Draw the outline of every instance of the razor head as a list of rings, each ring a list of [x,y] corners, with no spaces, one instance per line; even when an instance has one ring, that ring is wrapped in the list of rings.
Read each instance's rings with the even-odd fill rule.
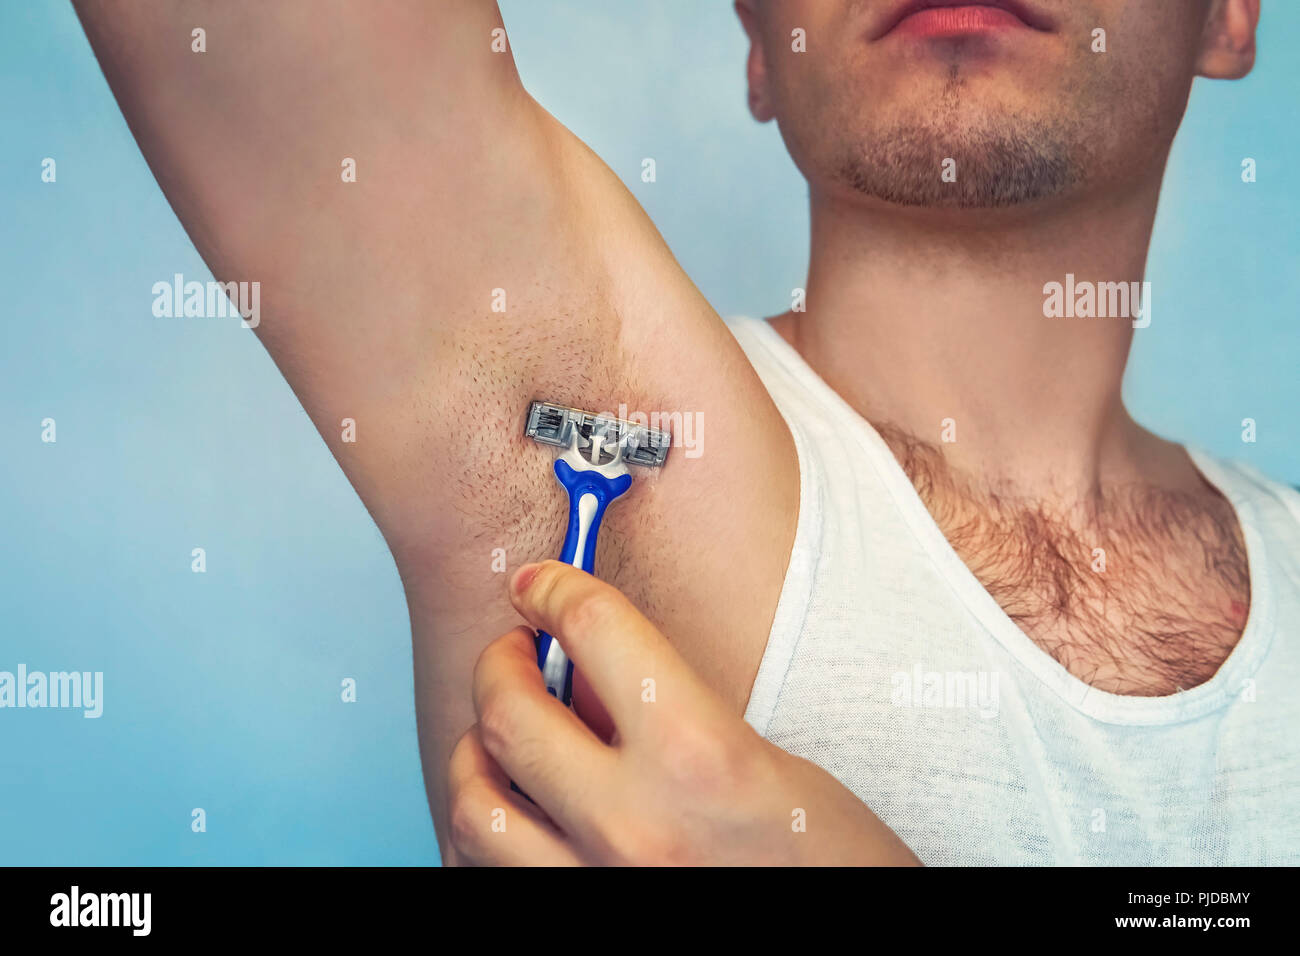
[[[530,406],[526,423],[525,435],[541,443],[564,448],[572,447],[576,436],[579,449],[593,449],[589,455],[593,464],[602,464],[613,459],[620,444],[623,449],[622,460],[628,464],[657,468],[665,463],[671,440],[670,433],[633,422],[547,402],[533,401]]]

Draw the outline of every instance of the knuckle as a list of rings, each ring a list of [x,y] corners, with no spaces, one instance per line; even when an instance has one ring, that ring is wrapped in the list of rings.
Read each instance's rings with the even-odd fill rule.
[[[680,726],[665,754],[666,770],[676,785],[700,797],[721,798],[748,790],[756,784],[760,769],[756,753],[743,733],[723,732],[691,725]]]
[[[683,845],[681,836],[672,831],[658,828],[636,822],[624,821],[605,835],[605,862],[619,866],[672,866],[690,862],[689,848]]]
[[[472,755],[472,751],[474,744],[473,737],[476,731],[472,728],[461,735],[454,746],[448,759],[448,777],[452,785],[464,775],[463,768],[467,768]]]
[[[516,657],[522,652],[520,643],[523,628],[517,628],[490,643],[479,655],[475,662],[471,679],[471,687],[475,708],[481,712],[486,706],[489,699],[500,696],[499,689],[503,682],[508,682]],[[531,630],[527,639],[531,642]]]
[[[519,733],[519,709],[513,696],[501,689],[486,691],[480,699],[478,711],[480,736],[484,749],[493,756],[500,754],[514,742]]]
[[[488,682],[488,678],[499,669],[500,664],[505,658],[509,649],[509,641],[513,631],[491,641],[480,653],[475,663],[472,678],[473,685],[477,688],[485,686]]]
[[[493,645],[490,645],[481,652],[474,665],[471,680],[471,686],[472,696],[477,709],[490,686],[490,676],[493,669]]]
[[[490,811],[480,798],[478,791],[473,786],[461,786],[450,794],[449,811],[449,821],[451,842],[456,851],[472,858],[481,850],[484,834],[490,825]]]
[[[585,586],[563,604],[557,616],[560,632],[564,640],[575,644],[597,635],[612,625],[617,618],[620,605],[614,593],[601,587]]]

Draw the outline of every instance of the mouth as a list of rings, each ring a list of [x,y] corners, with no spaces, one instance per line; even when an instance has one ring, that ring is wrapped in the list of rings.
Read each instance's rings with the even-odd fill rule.
[[[895,33],[925,38],[954,37],[1008,30],[1028,30],[1050,33],[1055,26],[1051,21],[1020,0],[905,0],[884,17],[871,36],[872,42]]]

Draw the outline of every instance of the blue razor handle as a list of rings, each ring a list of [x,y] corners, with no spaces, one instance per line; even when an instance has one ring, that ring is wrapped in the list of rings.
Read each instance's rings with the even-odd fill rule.
[[[555,477],[569,494],[569,513],[567,531],[559,560],[589,573],[593,573],[597,537],[602,518],[609,503],[627,491],[633,481],[619,459],[607,466],[593,466],[586,461],[575,453],[561,457],[554,462]],[[538,631],[535,640],[537,659],[547,691],[567,705],[571,701],[573,665],[555,638],[544,631]]]

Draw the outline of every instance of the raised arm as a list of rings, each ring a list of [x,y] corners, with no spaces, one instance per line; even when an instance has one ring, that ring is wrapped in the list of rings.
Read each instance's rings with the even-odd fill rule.
[[[673,459],[662,475],[640,483],[605,525],[596,566],[673,633],[705,635],[683,651],[709,678],[731,666],[714,650],[732,640],[727,616],[744,613],[761,648],[770,619],[752,608],[754,580],[767,581],[775,599],[792,535],[797,478],[788,432],[729,333],[680,268],[642,210],[615,175],[527,94],[519,81],[496,5],[488,0],[133,0],[129,3],[75,1],[87,35],[140,147],[183,225],[218,280],[261,282],[260,337],[385,535],[403,579],[412,620],[420,735],[431,806],[444,836],[441,778],[452,743],[473,722],[469,677],[481,647],[517,620],[490,555],[503,548],[511,566],[558,553],[565,502],[550,474],[550,454],[520,435],[528,401],[539,397],[602,412],[629,408],[700,415],[709,425],[709,453],[697,461]],[[356,442],[341,441],[344,418],[356,421]],[[733,707],[743,709],[748,683],[731,693]],[[744,482],[742,475],[775,474],[773,482]],[[347,160],[355,161],[355,182],[344,175]]]
[[[546,224],[569,218],[553,139],[560,129],[521,88],[496,5],[488,0],[357,3],[353,0],[134,0],[130,3],[78,0],[76,7],[105,75],[151,168],[199,251],[218,279],[260,280],[266,321],[257,331],[310,410],[345,390],[353,401],[390,386],[394,377],[373,375],[376,361],[393,374],[401,362],[423,363],[433,344],[429,332],[471,335],[489,306],[491,289],[535,270]],[[355,164],[355,183],[344,165]]]

